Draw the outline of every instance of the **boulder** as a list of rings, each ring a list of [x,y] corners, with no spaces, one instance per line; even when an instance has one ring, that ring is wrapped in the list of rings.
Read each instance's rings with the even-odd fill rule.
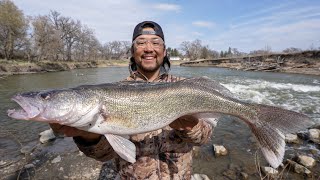
[[[54,139],[56,138],[55,134],[54,134],[52,129],[49,129],[44,131],[40,133],[39,132],[40,138],[41,139],[39,139],[41,143],[45,143],[49,142],[49,141]]]
[[[261,169],[264,174],[265,175],[271,178],[276,179],[279,173],[277,170],[271,167],[268,167],[264,166],[262,167],[261,168]]]
[[[220,145],[213,144],[213,148],[214,150],[215,156],[224,156],[228,154],[228,152],[226,148],[224,146]]]
[[[291,169],[296,173],[300,174],[304,174],[308,176],[309,177],[313,176],[312,175],[312,172],[310,170],[294,161],[287,159],[287,163],[292,167],[294,167],[289,169]]]
[[[298,157],[298,162],[302,165],[308,168],[311,168],[315,166],[316,164],[316,160],[313,158],[305,155],[301,155],[299,156]]]
[[[34,168],[36,166],[33,164],[28,164],[24,165],[24,168],[29,169],[30,168]]]
[[[51,161],[51,163],[55,164],[56,163],[61,162],[61,156],[60,155],[58,156]]]
[[[316,143],[320,144],[320,130],[318,129],[309,129],[309,132],[310,140]]]
[[[299,144],[300,142],[298,136],[299,135],[293,134],[286,134],[285,137],[285,141],[288,143]]]
[[[35,147],[27,146],[23,146],[20,150],[21,153],[24,154],[29,154],[37,147],[33,146]]]

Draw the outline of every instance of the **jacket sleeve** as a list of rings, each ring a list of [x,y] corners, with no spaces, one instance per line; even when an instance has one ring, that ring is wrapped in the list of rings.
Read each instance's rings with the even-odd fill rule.
[[[178,131],[180,130],[175,130],[176,133],[183,141],[193,143],[196,145],[201,145],[207,143],[211,138],[212,132],[213,127],[208,123],[202,120],[199,120],[198,124],[194,126],[191,130],[186,130]]]
[[[100,140],[95,144],[88,144],[83,141],[80,137],[75,137],[73,138],[80,151],[81,151],[87,156],[102,162],[110,160],[117,156],[116,154],[109,143],[104,136],[101,136]]]

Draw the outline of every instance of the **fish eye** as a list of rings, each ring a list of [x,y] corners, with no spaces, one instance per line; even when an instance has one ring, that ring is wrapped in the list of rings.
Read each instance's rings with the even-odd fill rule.
[[[43,92],[45,93],[41,93],[40,96],[41,98],[46,100],[50,98],[50,96],[51,96],[49,92]]]

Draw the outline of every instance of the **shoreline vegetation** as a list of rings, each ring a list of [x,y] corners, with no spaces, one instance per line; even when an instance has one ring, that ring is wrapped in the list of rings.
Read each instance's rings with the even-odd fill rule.
[[[171,65],[176,65],[194,67],[212,67],[225,68],[246,71],[278,72],[285,73],[290,73],[312,75],[316,75],[320,76],[320,51],[305,51],[297,53],[277,53],[262,55],[235,57],[231,57],[211,59],[203,59],[192,61],[171,61]],[[90,68],[113,67],[111,66],[123,67],[128,66],[129,61],[128,59],[114,60],[103,60],[81,61],[44,61],[8,60],[0,59],[0,77],[9,75],[22,74],[38,73],[62,71],[66,71],[76,69]]]
[[[0,77],[3,76],[12,75],[25,74],[40,73],[51,72],[66,71],[76,69],[92,68],[115,67],[124,67],[128,66],[130,60],[126,59],[116,60],[106,60],[84,61],[37,61],[37,62],[22,60],[8,60],[0,59]],[[183,61],[175,61],[170,63],[173,65],[181,65],[179,64]]]
[[[17,60],[0,60],[0,76],[22,74],[40,73],[49,72],[66,71],[75,69],[94,68],[106,67],[115,66],[128,66],[128,60],[107,60],[85,61],[41,61],[33,62],[35,61]]]
[[[226,68],[245,71],[254,71],[273,72],[290,73],[312,75],[316,75],[320,76],[320,50],[315,50],[313,51],[305,51],[294,53],[272,53],[268,54],[254,55],[239,57],[231,57],[211,59],[207,59],[199,60],[184,62],[180,64],[181,66],[198,67],[204,66],[205,67],[215,67]]]

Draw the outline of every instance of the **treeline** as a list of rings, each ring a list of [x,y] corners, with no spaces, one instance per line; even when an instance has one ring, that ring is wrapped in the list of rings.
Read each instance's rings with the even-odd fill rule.
[[[12,59],[26,59],[30,61],[50,60],[61,61],[85,61],[98,60],[121,59],[126,59],[130,57],[131,42],[127,41],[113,41],[102,44],[94,34],[94,30],[82,24],[79,20],[75,20],[69,17],[65,17],[56,11],[49,12],[49,14],[32,17],[24,15],[11,0],[0,0],[0,58],[9,60]],[[170,56],[176,56],[186,60],[207,59],[215,58],[232,57],[263,54],[272,54],[271,47],[267,46],[260,50],[254,50],[249,53],[241,52],[236,48],[229,47],[227,51],[217,51],[212,49],[207,45],[203,45],[199,39],[192,41],[185,41],[181,43],[179,49],[167,47],[167,51]],[[292,47],[284,50],[285,53],[301,52],[303,50]],[[316,50],[313,46],[310,50]]]
[[[102,59],[120,59],[129,57],[131,43],[128,41],[114,41],[101,44],[94,34],[94,31],[88,27],[82,24],[79,20],[75,20],[69,17],[62,16],[58,11],[52,11],[47,15],[41,15],[34,17],[26,17],[21,10],[19,10],[13,2],[9,0],[0,0],[0,58],[9,59],[25,59],[38,61],[41,60],[61,60],[72,61],[70,60],[84,61]]]

